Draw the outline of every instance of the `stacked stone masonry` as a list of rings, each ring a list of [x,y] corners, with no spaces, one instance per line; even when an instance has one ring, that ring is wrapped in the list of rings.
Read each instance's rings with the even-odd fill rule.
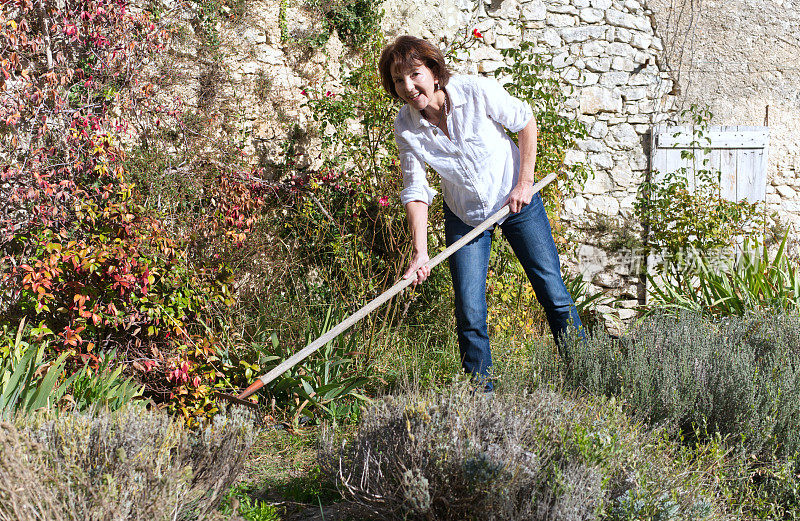
[[[767,213],[776,215],[782,226],[793,226],[794,252],[800,251],[797,240],[800,229],[800,100],[800,11],[797,0],[710,0],[702,2],[685,2],[686,9],[682,18],[674,8],[675,0],[648,0],[648,4],[653,11],[656,27],[673,41],[667,41],[665,57],[677,79],[683,108],[691,102],[710,107],[716,125],[769,125],[769,156],[766,191]]]

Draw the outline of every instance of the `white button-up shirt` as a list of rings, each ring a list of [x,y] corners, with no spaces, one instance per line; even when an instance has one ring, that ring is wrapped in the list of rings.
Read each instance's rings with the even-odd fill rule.
[[[439,173],[443,198],[452,212],[468,225],[475,227],[504,205],[519,176],[520,156],[518,148],[506,133],[504,127],[514,132],[522,130],[534,115],[528,104],[512,96],[495,80],[477,76],[452,76],[445,88],[450,100],[451,109],[446,121],[450,138],[421,116],[420,112],[406,105],[401,108],[395,120],[395,133],[405,185],[400,195],[403,204],[413,201],[421,201],[430,205],[437,192],[429,186],[426,176],[425,163]]]

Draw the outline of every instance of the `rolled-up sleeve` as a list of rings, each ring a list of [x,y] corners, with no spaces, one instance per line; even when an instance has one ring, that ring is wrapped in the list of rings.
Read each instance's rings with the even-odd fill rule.
[[[438,191],[431,188],[428,183],[426,174],[425,165],[415,153],[413,149],[401,135],[395,132],[395,135],[403,177],[404,188],[400,193],[401,202],[404,205],[412,201],[420,201],[430,205]]]
[[[533,116],[533,112],[529,104],[510,95],[498,82],[493,79],[480,77],[478,81],[483,92],[487,114],[495,121],[499,123],[512,132],[518,132],[524,128]]]

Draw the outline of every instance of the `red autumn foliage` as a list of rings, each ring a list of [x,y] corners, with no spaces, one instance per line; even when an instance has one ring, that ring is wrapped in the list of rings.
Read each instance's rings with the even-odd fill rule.
[[[164,50],[170,39],[170,30],[123,0],[63,0],[59,2],[20,0],[3,4],[0,19],[0,188],[0,313],[9,319],[37,325],[55,353],[67,348],[75,350],[78,359],[93,359],[92,351],[116,350],[138,361],[133,368],[156,400],[171,400],[185,410],[190,409],[184,390],[188,384],[195,394],[189,397],[199,404],[187,416],[209,410],[208,394],[219,373],[214,367],[215,340],[210,330],[216,314],[232,300],[227,285],[230,271],[223,262],[193,257],[199,241],[220,251],[242,244],[253,225],[262,199],[245,178],[220,173],[213,188],[215,210],[196,226],[195,244],[168,231],[157,214],[144,208],[125,168],[128,145],[142,128],[166,121],[179,126],[183,116],[181,100],[160,101],[146,65],[150,57]],[[187,368],[179,379],[173,378],[175,367]]]

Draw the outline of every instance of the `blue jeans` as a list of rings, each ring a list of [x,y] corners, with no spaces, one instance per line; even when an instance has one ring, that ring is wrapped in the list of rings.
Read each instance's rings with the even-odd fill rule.
[[[584,337],[583,328],[573,300],[565,286],[561,276],[559,257],[553,240],[550,225],[539,193],[519,213],[511,214],[500,226],[532,285],[537,299],[544,308],[549,326],[555,340],[559,345],[570,324],[578,329],[580,337]],[[455,311],[461,360],[465,371],[486,382],[487,391],[493,388],[489,376],[492,361],[487,328],[486,282],[493,229],[489,229],[465,245],[448,259],[455,292]],[[445,203],[444,208],[446,245],[452,244],[474,228],[457,218]]]

